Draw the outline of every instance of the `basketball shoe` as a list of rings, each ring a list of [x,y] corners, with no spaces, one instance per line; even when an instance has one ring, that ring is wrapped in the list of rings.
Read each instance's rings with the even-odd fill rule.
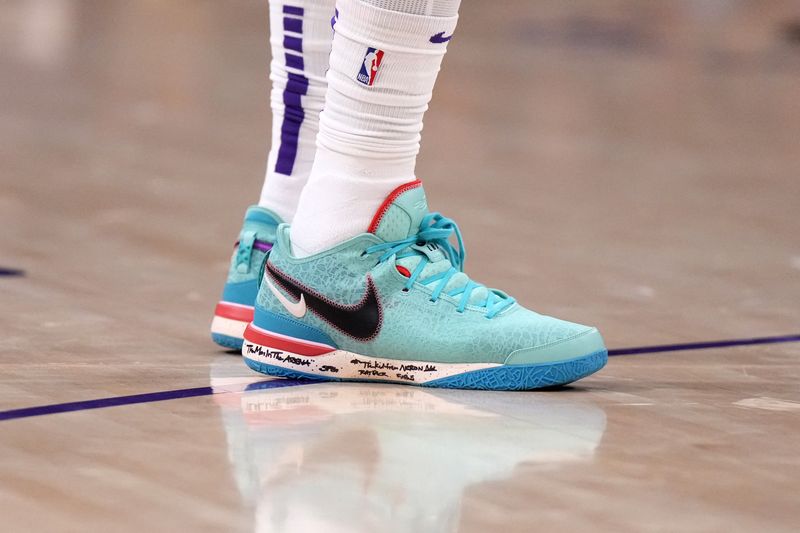
[[[257,206],[252,206],[247,209],[242,227],[232,256],[228,275],[221,299],[216,306],[211,326],[212,340],[223,347],[240,350],[242,345],[242,336],[246,326],[253,318],[254,305],[258,291],[261,271],[266,257],[275,240],[277,226],[281,223],[280,217],[270,210]]]
[[[590,375],[604,366],[608,355],[599,330],[534,313],[500,290],[490,289],[470,279],[462,270],[465,255],[460,231],[454,222],[428,210],[421,182],[416,181],[397,188],[377,211],[367,232],[320,253],[302,258],[293,257],[288,224],[278,227],[275,245],[267,259],[252,322],[245,330],[242,354],[250,368],[269,375],[321,380],[376,381],[453,388],[523,390],[566,384]]]

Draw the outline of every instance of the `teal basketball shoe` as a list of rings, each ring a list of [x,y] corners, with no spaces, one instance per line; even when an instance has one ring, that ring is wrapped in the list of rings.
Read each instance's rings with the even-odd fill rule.
[[[257,206],[252,206],[247,209],[242,227],[232,256],[228,275],[221,299],[216,306],[211,326],[212,340],[223,347],[240,350],[242,346],[243,333],[247,325],[253,318],[254,305],[259,287],[260,272],[266,257],[275,242],[276,230],[282,219],[270,210]]]
[[[439,214],[429,212],[421,182],[416,181],[397,188],[379,208],[367,232],[320,253],[304,258],[293,257],[288,224],[278,228],[275,244],[266,262],[252,322],[245,330],[242,351],[246,363],[256,371],[275,376],[321,380],[389,382],[437,387],[504,390],[527,390],[570,383],[598,371],[607,362],[607,350],[597,329],[533,313],[502,291],[482,286],[463,273],[464,247],[457,224]]]

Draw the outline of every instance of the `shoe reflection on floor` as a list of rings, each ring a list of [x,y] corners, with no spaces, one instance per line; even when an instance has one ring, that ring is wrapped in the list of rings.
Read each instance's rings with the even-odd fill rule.
[[[301,384],[292,380],[258,380],[249,384],[244,392],[214,395],[223,413],[230,458],[243,499],[255,506],[257,531],[440,531],[457,529],[464,491],[477,483],[507,479],[522,462],[550,469],[566,463],[591,460],[606,428],[605,412],[590,402],[557,392],[522,393],[484,392],[414,388],[395,385],[326,383]],[[229,358],[212,368],[212,387],[253,377],[232,366]]]

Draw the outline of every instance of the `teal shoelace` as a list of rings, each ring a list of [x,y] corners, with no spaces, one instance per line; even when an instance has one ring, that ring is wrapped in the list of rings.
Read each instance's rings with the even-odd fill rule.
[[[419,263],[408,278],[404,290],[409,291],[416,281],[425,286],[436,284],[430,298],[432,302],[437,301],[442,293],[452,297],[461,296],[457,308],[458,313],[463,313],[469,303],[472,293],[477,289],[482,288],[486,289],[486,297],[482,302],[471,304],[486,309],[486,317],[490,319],[515,303],[515,299],[501,292],[487,287],[468,278],[465,284],[445,291],[445,288],[456,273],[463,273],[463,268],[466,257],[466,252],[460,230],[454,221],[435,212],[426,215],[421,221],[418,233],[401,240],[388,242],[372,246],[365,250],[365,254],[383,252],[377,263],[385,262],[393,257],[399,259],[415,256],[421,257]],[[431,262],[427,254],[412,247],[416,245],[421,246],[434,245],[444,253],[450,262],[450,269],[422,278],[422,273],[426,266]],[[450,238],[455,233],[457,248],[451,245]]]

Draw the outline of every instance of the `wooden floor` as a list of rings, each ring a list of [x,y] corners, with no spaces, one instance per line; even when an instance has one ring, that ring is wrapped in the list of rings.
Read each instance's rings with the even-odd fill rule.
[[[208,326],[243,210],[257,199],[265,161],[269,127],[266,1],[9,0],[0,4],[0,267],[25,273],[0,276],[0,411],[145,393],[161,393],[137,403],[0,421],[0,514],[3,532],[86,531],[608,531],[707,532],[798,531],[800,516],[800,342],[613,356],[603,372],[564,390],[539,393],[483,393],[355,385],[307,385],[263,379],[209,341]],[[425,125],[419,170],[433,207],[460,221],[469,249],[468,268],[475,278],[506,290],[537,311],[599,326],[611,348],[800,334],[800,13],[795,2],[716,2],[464,0],[457,37],[453,39]]]

